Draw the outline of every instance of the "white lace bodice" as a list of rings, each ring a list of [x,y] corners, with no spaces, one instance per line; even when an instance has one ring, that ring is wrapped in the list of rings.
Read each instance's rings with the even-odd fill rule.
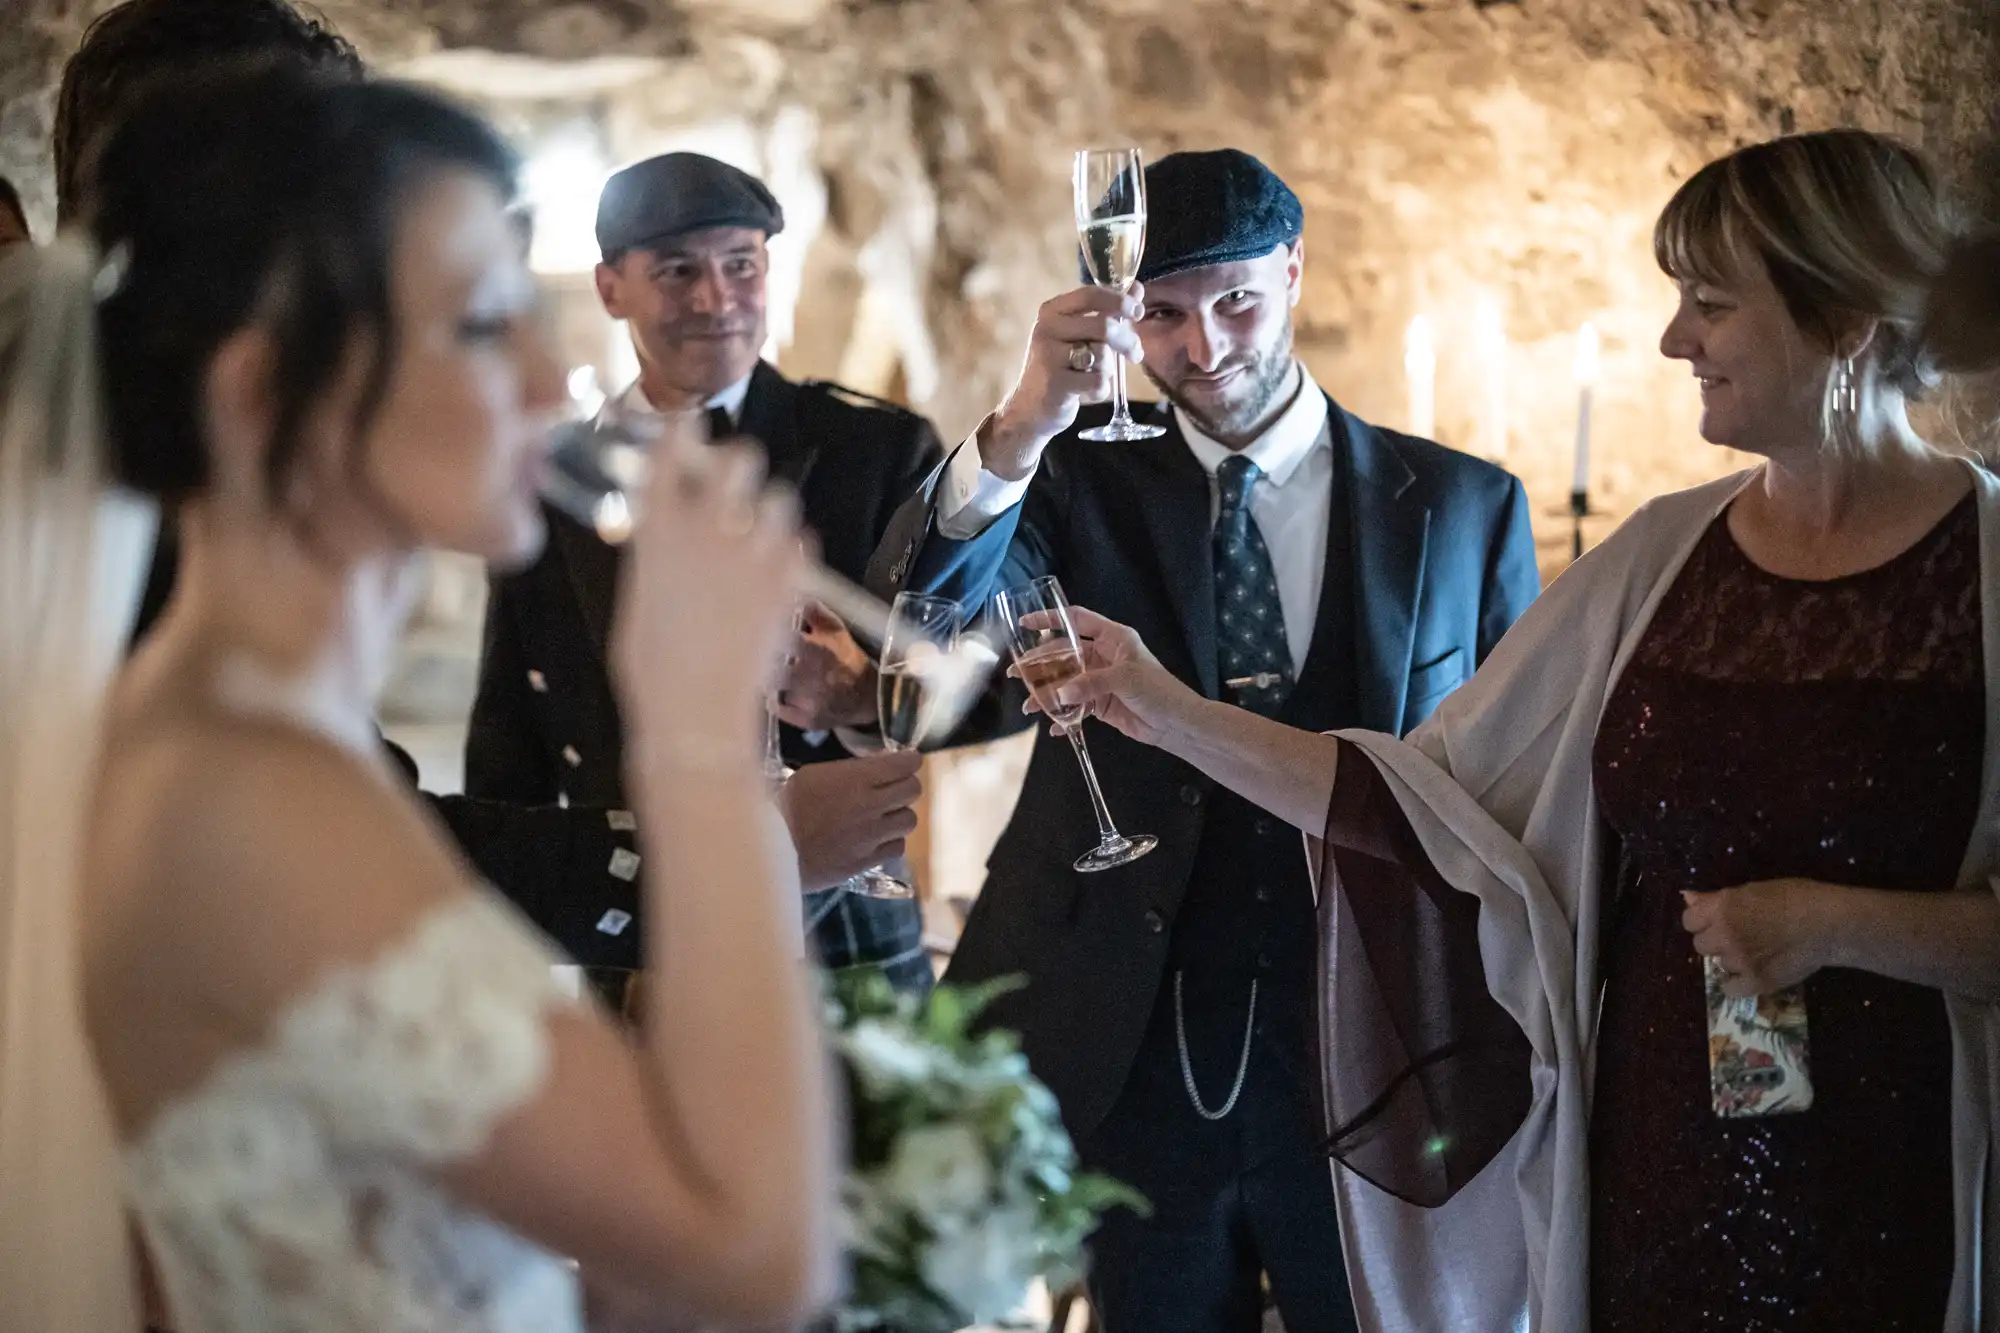
[[[568,1000],[551,975],[555,957],[501,899],[483,892],[450,902],[377,960],[333,974],[287,1009],[265,1045],[227,1060],[194,1090],[166,1106],[124,1156],[129,1193],[160,1269],[178,1333],[578,1333],[582,1324],[577,1283],[563,1261],[456,1204],[428,1180],[424,1168],[472,1154],[497,1122],[538,1090],[548,1070],[547,1011]]]

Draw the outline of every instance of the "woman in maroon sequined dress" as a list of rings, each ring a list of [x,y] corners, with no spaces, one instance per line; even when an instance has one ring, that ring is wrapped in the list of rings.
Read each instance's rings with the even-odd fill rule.
[[[1615,905],[1609,914],[1592,1125],[1594,1327],[1600,1330],[1941,1330],[1951,1271],[1950,1034],[1940,991],[1867,971],[1827,966],[1805,981],[1813,1104],[1805,1113],[1722,1119],[1711,1108],[1707,1004],[1682,894],[1790,877],[1916,894],[1953,889],[1978,805],[1985,704],[1978,615],[1977,518],[1969,495],[1911,549],[1854,576],[1814,582],[1783,578],[1754,565],[1720,522],[1697,545],[1613,692],[1597,733],[1595,772],[1601,812],[1623,849]]]
[[[1549,1010],[1569,1006],[1588,1088],[1587,1161],[1567,1178],[1588,1186],[1587,1220],[1549,1241],[1550,1264],[1587,1265],[1587,1284],[1534,1280],[1542,1327],[1615,1333],[1941,1330],[2000,1327],[1992,1286],[1996,1240],[1957,1199],[1981,1200],[1995,1110],[1980,1067],[2000,1023],[2000,900],[1986,885],[2000,858],[1981,829],[1994,815],[1992,711],[2000,486],[1917,438],[1904,410],[1949,364],[1993,357],[2000,309],[1991,299],[2000,244],[1956,236],[1927,168],[1913,152],[1878,135],[1837,131],[1762,144],[1710,165],[1683,186],[1659,222],[1655,249],[1682,296],[1661,351],[1690,364],[1703,389],[1703,437],[1767,460],[1676,532],[1678,563],[1625,581],[1592,570],[1649,567],[1628,536],[1531,626],[1411,743],[1309,736],[1193,696],[1155,665],[1130,630],[1084,613],[1093,669],[1074,690],[1103,721],[1174,752],[1318,836],[1330,847],[1326,887],[1371,967],[1336,967],[1332,1011],[1357,998],[1387,1034],[1328,1054],[1329,1103],[1354,1079],[1369,1089],[1374,1144],[1343,1161],[1386,1190],[1431,1204],[1382,1144],[1447,1157],[1454,1141],[1497,1146],[1521,1122],[1507,1071],[1465,1053],[1504,1048],[1481,1009],[1507,918],[1486,921],[1484,976],[1411,939],[1468,939],[1478,917],[1464,907],[1496,853],[1458,854],[1487,835],[1460,811],[1425,804],[1421,764],[1443,769],[1538,866],[1565,924],[1576,994],[1551,993]],[[1810,1102],[1740,1115],[1758,1096],[1712,1086],[1708,965],[1730,997],[1803,994]],[[1482,767],[1468,746],[1495,742],[1487,707],[1522,715],[1521,760]],[[1502,971],[1547,961],[1545,937],[1501,956]],[[1577,705],[1547,684],[1569,672],[1592,711],[1570,729]],[[1570,826],[1549,814],[1550,792],[1587,807]],[[1534,1032],[1540,1074],[1558,1063]]]

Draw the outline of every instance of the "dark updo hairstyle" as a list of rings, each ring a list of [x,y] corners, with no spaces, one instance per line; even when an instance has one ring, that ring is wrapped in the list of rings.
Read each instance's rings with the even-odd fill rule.
[[[484,121],[435,94],[402,84],[331,79],[288,61],[215,67],[154,87],[133,100],[129,114],[104,142],[87,210],[91,232],[118,281],[99,306],[98,330],[114,471],[125,484],[170,503],[200,491],[210,478],[203,422],[206,373],[224,342],[254,320],[270,332],[275,426],[267,458],[267,483],[274,502],[282,494],[306,419],[361,338],[370,355],[355,425],[362,429],[380,404],[398,350],[390,281],[395,238],[414,191],[439,170],[457,168],[486,178],[510,201],[515,187],[516,155]]]
[[[1878,321],[1868,358],[1878,382],[1916,401],[1951,373],[1977,373],[2000,364],[2000,243],[1973,233],[1921,153],[1898,140],[1868,131],[1843,129],[1789,136],[1746,147],[1704,166],[1677,191],[1657,222],[1653,244],[1660,268],[1676,280],[1727,285],[1749,255],[1761,261],[1794,322],[1832,355],[1841,326],[1856,315]]]
[[[253,58],[292,63],[332,78],[361,78],[364,66],[353,46],[322,22],[283,0],[128,0],[93,20],[65,66],[57,96],[53,141],[60,225],[77,217],[87,192],[93,151],[105,133],[122,118],[126,104],[156,79],[220,60]]]

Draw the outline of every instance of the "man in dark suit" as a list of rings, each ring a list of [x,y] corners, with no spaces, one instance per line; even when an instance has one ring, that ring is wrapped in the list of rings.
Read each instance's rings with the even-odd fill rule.
[[[609,314],[628,323],[641,367],[640,378],[606,408],[629,419],[706,407],[712,436],[745,435],[762,442],[772,476],[796,486],[827,565],[858,579],[899,503],[912,493],[943,453],[928,422],[905,410],[822,382],[793,383],[758,357],[765,338],[766,240],[784,225],[779,204],[757,179],[712,158],[682,152],[644,161],[613,176],[599,204],[597,289]],[[525,804],[623,805],[621,723],[605,664],[619,553],[588,528],[551,510],[549,546],[534,567],[492,582],[481,674],[466,751],[466,788],[470,795]],[[900,857],[918,792],[915,755],[877,753],[869,738],[875,715],[873,667],[837,622],[811,613],[779,700],[784,758],[794,769],[779,798],[799,851],[806,918],[823,963],[880,965],[899,986],[927,990],[931,975],[917,903],[856,893],[854,878],[869,867]],[[600,949],[582,961],[618,967],[637,966],[636,931],[630,949]]]
[[[1228,151],[1170,155],[1146,170],[1151,231],[1135,296],[1087,287],[1042,307],[1019,384],[900,516],[872,571],[878,592],[914,585],[982,601],[991,589],[1053,573],[1074,601],[1136,628],[1167,667],[1195,688],[1303,727],[1407,731],[1471,673],[1540,588],[1522,486],[1499,467],[1361,421],[1324,394],[1292,354],[1292,314],[1303,270],[1302,209],[1290,190],[1253,157]],[[1151,855],[1101,874],[1078,875],[1071,860],[1097,841],[1091,809],[1071,746],[1044,733],[947,976],[956,983],[1024,973],[1031,984],[993,1006],[991,1023],[1021,1031],[1032,1067],[1057,1094],[1086,1164],[1121,1176],[1151,1198],[1151,1218],[1115,1212],[1093,1239],[1092,1293],[1109,1333],[1228,1333],[1257,1329],[1265,1282],[1291,1333],[1354,1329],[1325,1135],[1313,1098],[1318,1034],[1311,1016],[1317,978],[1313,892],[1298,833],[1167,754],[1093,727],[1095,767],[1122,830],[1159,837]],[[1110,360],[1142,355],[1144,368],[1167,402],[1136,412],[1165,434],[1138,442],[1086,443],[1075,428],[1101,423]]]

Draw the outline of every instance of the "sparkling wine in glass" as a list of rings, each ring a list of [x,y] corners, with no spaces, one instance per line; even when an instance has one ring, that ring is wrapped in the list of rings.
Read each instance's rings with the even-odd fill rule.
[[[554,432],[541,492],[547,503],[614,546],[627,541],[641,517],[640,508],[654,450],[707,440],[707,415],[700,410],[657,414],[626,412],[614,401],[595,417],[567,422]],[[934,720],[941,734],[954,729],[980,697],[999,659],[996,650],[980,632],[958,634],[941,668],[932,676]],[[882,646],[888,633],[891,607],[849,579],[815,562],[806,572],[803,594],[842,620],[857,638],[872,646]],[[767,733],[766,757],[774,771],[782,769],[771,727]]]
[[[878,715],[885,748],[891,751],[911,750],[941,738],[939,702],[950,693],[942,674],[948,669],[962,624],[961,608],[955,601],[903,592],[894,599],[878,665]],[[913,886],[881,865],[862,872],[854,890],[871,897],[906,898],[914,896]]]
[[[761,764],[764,779],[775,787],[782,786],[795,772],[783,757],[781,723],[778,715],[780,684],[775,678],[768,685],[765,703],[764,747]],[[795,610],[791,627],[792,636],[795,640],[803,623],[803,615]]]
[[[1050,575],[996,594],[995,608],[1007,635],[1016,671],[1045,713],[1066,730],[1084,777],[1100,833],[1100,844],[1074,861],[1075,870],[1086,873],[1106,870],[1138,859],[1157,847],[1157,838],[1149,833],[1128,837],[1117,831],[1105,800],[1080,727],[1085,712],[1080,705],[1063,706],[1056,697],[1060,687],[1083,673],[1082,658],[1068,603],[1057,579]]]
[[[707,441],[708,415],[699,410],[658,413],[628,410],[622,400],[613,400],[594,416],[567,421],[554,431],[541,489],[548,504],[613,546],[628,541],[641,517],[640,509],[655,452]],[[957,635],[934,670],[924,672],[923,734],[949,734],[978,700],[999,659],[990,642],[976,632]],[[880,646],[888,638],[893,609],[845,577],[815,563],[806,574],[804,593],[843,620],[860,639]],[[762,764],[767,779],[780,784],[792,774],[782,755],[774,697],[767,705]],[[580,969],[616,1012],[628,992],[628,969]],[[864,872],[840,886],[848,891],[898,897],[911,897],[911,887],[885,873],[877,883]]]
[[[1074,167],[1075,213],[1085,264],[1095,285],[1128,292],[1138,274],[1145,246],[1146,200],[1142,158],[1138,149],[1088,149],[1077,152]],[[1105,354],[1111,357],[1114,415],[1105,425],[1083,430],[1080,438],[1093,441],[1121,441],[1153,438],[1164,434],[1164,427],[1136,422],[1130,415],[1125,383],[1125,362],[1107,348]]]

